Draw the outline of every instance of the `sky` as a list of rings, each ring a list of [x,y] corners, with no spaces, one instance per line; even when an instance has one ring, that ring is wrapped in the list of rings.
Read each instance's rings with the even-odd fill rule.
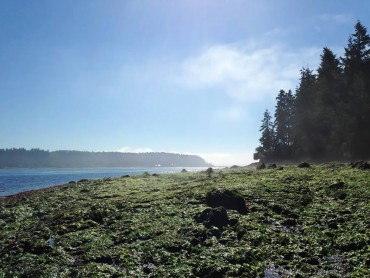
[[[196,154],[217,166],[246,165],[253,162],[253,153],[259,143],[261,119],[266,108],[273,114],[277,94],[281,89],[294,91],[299,81],[299,70],[303,67],[317,68],[323,47],[329,47],[340,57],[357,20],[370,29],[370,1],[304,0],[186,0],[162,1],[42,0],[0,0],[0,148],[38,148],[50,150],[71,150],[141,152],[157,151]]]

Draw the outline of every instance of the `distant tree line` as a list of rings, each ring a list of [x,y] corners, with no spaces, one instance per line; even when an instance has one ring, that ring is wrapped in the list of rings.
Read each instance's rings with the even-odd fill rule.
[[[321,56],[321,61],[316,74],[308,68],[303,68],[300,73],[300,81],[294,94],[290,91],[281,90],[277,96],[274,117],[266,110],[262,119],[260,144],[253,158],[265,161],[278,160],[291,160],[310,159],[316,161],[334,160],[368,159],[370,155],[370,38],[366,28],[358,21],[355,25],[355,32],[349,37],[347,47],[345,47],[344,57],[337,57],[330,48],[324,47]]]
[[[0,149],[0,168],[32,168],[55,167],[71,168],[88,167],[152,167],[156,166],[175,167],[207,167],[211,166],[200,157],[195,155],[188,155],[169,153],[158,152],[148,153],[130,153],[108,152],[94,152],[72,151],[52,151],[36,149],[27,150],[22,148],[18,149],[15,148],[11,149]]]

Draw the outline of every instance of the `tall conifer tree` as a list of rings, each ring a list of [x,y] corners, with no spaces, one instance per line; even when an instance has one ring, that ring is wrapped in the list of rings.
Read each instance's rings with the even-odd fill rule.
[[[309,68],[302,68],[301,73],[300,82],[297,88],[295,98],[295,116],[294,137],[294,141],[296,156],[301,157],[314,157],[318,151],[318,142],[316,142],[315,133],[315,126],[313,121],[312,121],[314,113],[315,107],[315,97],[314,92],[316,77],[313,73]]]
[[[316,112],[314,117],[316,122],[317,132],[316,136],[320,143],[322,151],[321,156],[328,156],[335,159],[343,157],[342,156],[341,148],[345,140],[345,135],[343,125],[346,125],[347,116],[345,112],[345,108],[346,104],[343,100],[344,95],[342,70],[340,66],[340,61],[330,49],[325,47],[321,56],[321,62],[318,69],[317,81],[315,89],[316,93],[315,108]]]
[[[359,158],[367,158],[370,154],[370,129],[369,125],[370,109],[370,85],[369,76],[370,72],[369,68],[370,58],[370,38],[366,28],[358,21],[355,26],[355,32],[349,38],[347,47],[345,49],[345,55],[343,59],[345,81],[346,83],[346,99],[347,105],[346,109],[348,116],[348,130],[346,130],[347,136],[348,151],[352,157]]]
[[[277,102],[275,110],[275,120],[274,124],[275,130],[275,150],[276,156],[286,159],[291,157],[293,144],[293,137],[294,115],[294,97],[290,89],[287,93],[281,89],[276,99]]]
[[[261,134],[261,136],[259,140],[261,145],[256,149],[257,153],[255,157],[255,158],[264,160],[269,159],[272,157],[274,150],[274,140],[275,142],[274,136],[274,132],[273,125],[269,111],[266,109],[265,111],[260,130]]]

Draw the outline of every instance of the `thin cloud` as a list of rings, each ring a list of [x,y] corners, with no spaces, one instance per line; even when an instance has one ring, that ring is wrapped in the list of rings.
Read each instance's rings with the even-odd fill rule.
[[[254,40],[252,45],[248,44],[216,45],[206,48],[203,52],[196,56],[188,58],[183,62],[182,79],[184,83],[190,88],[194,90],[199,90],[216,89],[225,91],[230,97],[239,101],[250,102],[260,101],[266,98],[275,96],[277,91],[281,89],[294,89],[299,77],[299,70],[304,66],[316,67],[321,49],[315,48],[307,48],[292,52],[289,51],[281,45],[277,44],[266,47],[258,46]]]
[[[328,23],[328,22],[336,24],[344,24],[353,21],[353,19],[352,15],[348,14],[330,14],[326,13],[326,14],[319,15],[318,18],[321,21]]]

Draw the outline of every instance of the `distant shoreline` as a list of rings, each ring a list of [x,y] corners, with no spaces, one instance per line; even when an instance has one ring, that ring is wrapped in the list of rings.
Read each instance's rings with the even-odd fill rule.
[[[136,176],[141,175],[146,172],[150,174],[163,174],[180,173],[183,168],[190,172],[195,172],[207,169],[207,167],[96,167],[94,168],[58,168],[18,169],[0,169],[0,198],[9,197],[19,193],[58,186],[67,184],[71,182],[75,183],[84,180],[114,179],[129,176]],[[215,167],[215,169],[219,169],[222,167]]]

